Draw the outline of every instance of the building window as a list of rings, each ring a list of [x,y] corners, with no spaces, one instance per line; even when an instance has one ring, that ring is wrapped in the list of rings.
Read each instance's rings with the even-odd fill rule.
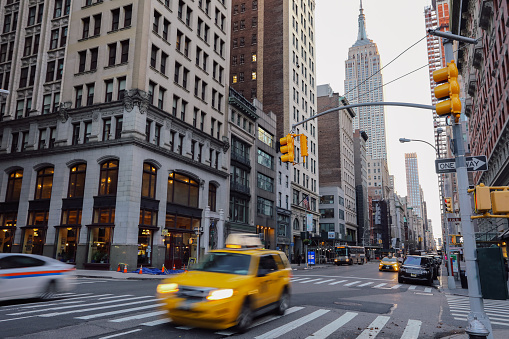
[[[186,206],[198,207],[199,191],[199,186],[198,182],[194,180],[187,176],[177,173],[173,172],[169,174],[168,183],[168,187],[167,200],[168,202]]]
[[[13,201],[19,201],[21,190],[23,175],[23,169],[12,171],[9,175],[7,186],[6,198],[5,200],[6,202]]]
[[[119,164],[118,160],[112,160],[104,162],[101,166],[100,173],[99,194],[100,196],[105,195],[116,195],[117,188],[118,172],[118,164]]]
[[[258,164],[260,164],[270,169],[273,169],[274,167],[274,157],[260,149],[258,149],[257,154],[258,152],[258,156],[257,158]]]
[[[47,167],[42,169],[37,172],[37,179],[35,193],[34,200],[49,199],[51,198],[52,184],[54,171],[54,167]]]
[[[260,214],[268,216],[273,216],[274,205],[273,201],[268,200],[261,197],[257,197],[257,210],[258,214]]]
[[[229,217],[230,221],[246,223],[249,223],[249,200],[245,199],[235,196],[230,196],[230,202]]]
[[[274,192],[274,179],[267,176],[261,173],[257,173],[257,187],[264,190],[271,192]]]
[[[258,139],[264,143],[272,148],[274,144],[274,136],[261,127],[258,127]]]
[[[142,189],[142,197],[145,197],[155,199],[156,182],[157,176],[157,169],[152,165],[148,163],[144,163],[143,166]]]
[[[209,184],[208,201],[208,205],[211,211],[216,211],[216,201],[217,189],[215,185],[213,184]]]
[[[319,210],[320,214],[320,218],[334,218],[334,209],[332,208],[328,209],[321,209]]]
[[[80,164],[71,168],[70,173],[68,191],[67,197],[69,198],[84,197],[84,191],[86,171],[86,164]]]
[[[144,209],[140,209],[140,213],[139,226],[149,226],[153,227],[157,226],[157,217],[158,211],[156,210]]]
[[[333,204],[334,202],[334,195],[324,195],[320,197],[320,204]]]

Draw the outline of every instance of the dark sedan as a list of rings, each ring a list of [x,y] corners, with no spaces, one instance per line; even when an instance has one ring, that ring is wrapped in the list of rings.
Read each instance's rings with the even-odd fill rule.
[[[434,275],[434,263],[431,258],[420,256],[408,256],[403,263],[398,274],[398,282],[403,283],[409,281],[417,281],[424,282],[431,286],[433,282]]]

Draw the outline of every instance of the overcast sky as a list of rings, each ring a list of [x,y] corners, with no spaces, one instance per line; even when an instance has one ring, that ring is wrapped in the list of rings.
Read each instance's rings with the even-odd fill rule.
[[[440,202],[437,177],[434,166],[435,154],[434,149],[425,143],[415,142],[401,144],[398,138],[422,139],[434,145],[432,111],[410,108],[385,106],[385,115],[389,170],[395,177],[395,189],[400,196],[406,196],[406,183],[404,153],[417,152],[420,184],[422,186],[428,210],[428,218],[432,220],[434,238],[441,237]],[[315,26],[316,30],[316,51],[317,85],[330,84],[333,90],[340,94],[344,94],[345,61],[348,57],[348,49],[356,42],[358,30],[359,0],[316,0]],[[363,4],[368,38],[377,44],[383,67],[401,53],[426,35],[424,8],[431,5],[431,0],[362,0]],[[416,72],[384,87],[384,101],[409,102],[431,105],[431,96],[429,87],[428,66]],[[384,84],[393,80],[428,63],[427,59],[426,38],[382,70]]]

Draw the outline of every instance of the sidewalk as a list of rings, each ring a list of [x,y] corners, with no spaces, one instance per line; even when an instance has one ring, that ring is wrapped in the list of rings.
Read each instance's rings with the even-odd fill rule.
[[[461,288],[461,283],[459,280],[455,280],[456,285],[456,289],[449,289],[448,285],[448,281],[447,270],[442,266],[442,273],[439,277],[440,285],[439,289],[446,294],[463,296],[468,297],[468,289]],[[493,339],[505,339],[509,338],[509,329],[493,329]],[[450,336],[442,337],[442,339],[467,339],[469,338],[468,334],[464,333],[464,329],[462,327],[463,333],[454,334]]]

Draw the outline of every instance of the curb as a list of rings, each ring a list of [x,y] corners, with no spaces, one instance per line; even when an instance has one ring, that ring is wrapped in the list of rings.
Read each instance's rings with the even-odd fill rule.
[[[88,278],[105,279],[124,280],[162,280],[168,278],[165,276],[154,276],[154,278],[142,277],[122,277],[102,276],[92,275],[76,274],[78,275],[74,275],[78,278]]]

